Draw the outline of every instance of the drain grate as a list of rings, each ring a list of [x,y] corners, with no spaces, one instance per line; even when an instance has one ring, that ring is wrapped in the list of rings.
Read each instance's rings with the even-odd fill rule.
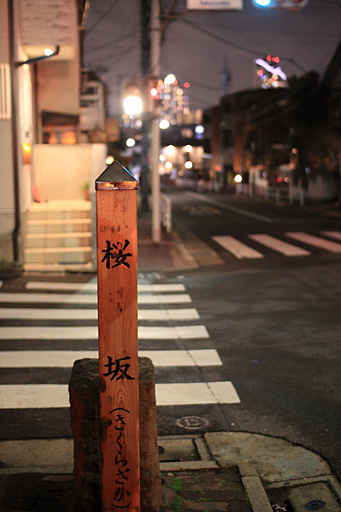
[[[285,488],[268,490],[268,495],[271,502],[274,512],[308,512],[312,511],[331,512],[341,512],[341,508],[340,503],[327,482],[316,482],[316,483]]]

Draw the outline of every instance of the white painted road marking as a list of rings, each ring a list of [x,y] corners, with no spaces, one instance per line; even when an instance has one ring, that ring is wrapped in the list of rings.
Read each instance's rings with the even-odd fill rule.
[[[0,409],[20,409],[43,408],[59,408],[70,407],[69,400],[68,385],[49,384],[39,385],[41,384],[22,384],[18,385],[0,385]]]
[[[145,320],[196,320],[200,318],[198,311],[194,308],[188,308],[184,309],[172,309],[158,310],[140,309],[138,312],[138,319],[142,321]]]
[[[341,253],[341,244],[340,244],[311,235],[306,233],[300,232],[289,232],[285,235],[296,240],[318,248],[321,248],[334,253]]]
[[[20,326],[16,327],[0,327],[0,339],[15,340],[33,340],[66,339],[73,340],[77,339],[84,340],[98,339],[98,330],[97,326],[65,327],[53,327]],[[153,339],[157,340],[174,339],[186,339],[209,338],[209,335],[205,326],[199,325],[194,326],[178,326],[174,327],[152,326],[138,326],[138,338],[141,340]]]
[[[187,194],[192,196],[202,201],[204,201],[220,208],[230,211],[234,213],[259,220],[268,223],[272,223],[274,220],[271,218],[260,215],[240,208],[225,204],[225,203],[214,200],[195,192],[187,192]]]
[[[97,292],[97,282],[80,283],[60,282],[32,281],[28,281],[26,284],[26,288],[32,290],[51,290],[74,291],[93,292]],[[138,284],[138,292],[174,292],[185,291],[185,288],[183,284],[173,284]]]
[[[341,241],[341,232],[337,231],[322,231],[322,234],[335,239],[339,241]]]
[[[0,302],[7,303],[5,302],[11,303],[15,302],[20,303],[43,303],[66,304],[97,304],[97,294],[70,294],[26,293],[18,294],[20,293],[0,293]],[[138,295],[138,304],[166,304],[189,303],[192,301],[188,294],[170,294],[168,295]]]
[[[97,309],[47,309],[25,308],[0,308],[0,319],[31,320],[33,321],[38,320],[97,320],[98,314]]]
[[[169,383],[156,384],[156,403],[160,406],[183,405],[216,404],[227,404],[240,403],[239,397],[232,383],[228,381],[223,382],[189,383]]]
[[[55,309],[17,308],[0,308],[0,319],[33,320],[31,321],[40,320],[97,320],[98,314],[97,309]],[[196,320],[200,318],[197,310],[193,308],[188,308],[186,309],[146,309],[138,310],[138,319],[141,321],[157,321],[180,320]]]
[[[1,352],[0,365],[1,368],[71,368],[75,360],[86,358],[98,358],[98,351],[38,351],[9,351]],[[216,349],[202,349],[200,350],[143,350],[139,351],[139,357],[147,357],[151,359],[155,367],[179,367],[196,366],[200,367],[207,366],[221,366],[222,362]]]
[[[240,403],[240,399],[233,385],[230,381],[221,382],[183,383],[168,383],[156,384],[156,402],[158,406],[213,404],[231,404]],[[11,385],[0,385],[0,409],[20,409],[43,408],[69,408],[69,400],[68,385],[60,384],[29,384]]]
[[[226,250],[233,254],[233,255],[239,259],[259,259],[263,258],[263,255],[257,251],[239,241],[231,236],[212,236],[213,240],[220,245]]]
[[[311,253],[301,248],[295,246],[286,242],[280,240],[274,237],[267,234],[252,234],[247,237],[267,247],[284,255],[289,257],[298,256],[306,256],[311,254]]]

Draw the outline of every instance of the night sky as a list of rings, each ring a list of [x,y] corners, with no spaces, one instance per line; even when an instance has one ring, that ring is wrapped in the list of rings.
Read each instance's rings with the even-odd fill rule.
[[[333,56],[341,38],[341,0],[310,0],[307,6],[297,13],[257,8],[248,0],[244,0],[244,9],[240,11],[216,11],[186,12],[185,0],[164,0],[166,14],[172,9],[180,14],[168,22],[161,51],[161,62],[162,78],[173,72],[181,85],[186,81],[190,82],[189,96],[191,109],[209,107],[218,104],[225,91],[230,93],[253,88],[253,60],[270,54],[280,56],[282,69],[289,76],[299,76],[312,69],[322,75]],[[91,0],[86,23],[87,31],[84,46],[84,63],[88,68],[99,71],[109,88],[109,111],[111,115],[119,115],[122,111],[122,88],[125,81],[141,74],[140,61],[140,13],[139,0]]]

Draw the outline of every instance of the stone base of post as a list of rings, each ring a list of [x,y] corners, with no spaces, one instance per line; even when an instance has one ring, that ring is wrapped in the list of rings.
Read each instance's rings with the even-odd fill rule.
[[[99,398],[99,376],[97,359],[83,359],[75,361],[69,384],[69,391],[71,410],[71,425],[73,433],[74,447],[74,476],[76,495],[76,510],[80,512],[101,512],[101,462],[100,447],[99,414],[100,407]]]
[[[155,390],[155,373],[153,363],[149,358],[139,356],[138,361],[139,387],[139,397],[140,461],[140,503],[142,512],[159,512],[162,504],[161,484],[157,437],[156,407]]]
[[[76,496],[76,512],[101,512],[102,508],[101,499],[101,460],[99,410],[100,406],[99,397],[99,382],[98,359],[83,359],[75,361],[69,385],[69,390],[71,410],[71,425],[73,433],[74,447],[74,476]],[[139,380],[140,463],[141,486],[140,490],[141,512],[159,512],[162,502],[160,472],[158,455],[155,390],[155,376],[154,367],[151,360],[147,358],[138,358]]]

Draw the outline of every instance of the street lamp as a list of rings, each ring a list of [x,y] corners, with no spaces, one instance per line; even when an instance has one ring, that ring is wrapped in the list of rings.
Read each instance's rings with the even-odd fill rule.
[[[136,143],[135,140],[131,137],[127,139],[126,142],[127,147],[131,147],[135,146]]]
[[[123,105],[124,110],[126,114],[131,115],[138,115],[142,113],[143,106],[141,98],[138,96],[128,96],[124,98]]]
[[[163,119],[163,121],[162,119],[159,125],[160,129],[168,129],[170,125],[169,121],[167,119]]]
[[[174,84],[175,81],[176,83],[176,78],[174,74],[170,74],[165,77],[164,82],[166,85],[170,85]]]

